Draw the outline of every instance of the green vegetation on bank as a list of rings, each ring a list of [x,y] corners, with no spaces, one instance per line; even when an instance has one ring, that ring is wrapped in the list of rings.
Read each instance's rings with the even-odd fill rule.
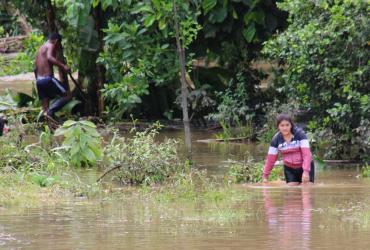
[[[157,123],[144,131],[132,130],[132,136],[124,137],[113,131],[111,139],[103,141],[94,124],[87,121],[68,121],[54,134],[47,129],[39,132],[37,128],[31,130],[20,123],[12,129],[10,133],[0,138],[1,149],[0,154],[1,191],[0,203],[4,205],[9,204],[22,204],[31,205],[49,199],[52,203],[67,197],[98,197],[103,198],[118,195],[126,189],[131,191],[155,194],[156,200],[173,200],[177,199],[192,200],[207,199],[222,200],[227,198],[224,193],[232,192],[230,185],[234,182],[260,182],[261,164],[254,163],[250,157],[248,163],[243,165],[243,171],[239,171],[235,179],[235,167],[230,166],[231,172],[224,177],[215,178],[202,171],[197,170],[179,157],[177,150],[178,142],[171,139],[166,139],[160,142],[155,138],[161,126]],[[89,170],[94,172],[96,177],[92,179],[86,179],[80,174]],[[99,178],[104,171],[108,171],[103,178]],[[243,177],[245,175],[253,175],[253,178]],[[127,186],[134,186],[138,187],[133,189]]]

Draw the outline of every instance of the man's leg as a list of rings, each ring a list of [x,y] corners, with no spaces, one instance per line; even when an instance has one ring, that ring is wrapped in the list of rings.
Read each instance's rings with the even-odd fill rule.
[[[54,90],[54,94],[64,96],[60,98],[53,103],[48,110],[47,114],[52,117],[54,117],[55,113],[62,109],[71,99],[72,98],[72,94],[71,92],[66,90],[61,82],[60,83],[57,79],[53,78],[52,81]]]
[[[49,99],[46,97],[41,100],[42,102],[42,108],[44,112],[47,112],[49,107]]]
[[[48,110],[47,114],[52,117],[54,117],[56,112],[58,112],[60,110],[71,100],[72,96],[71,92],[68,92],[66,95],[60,98],[53,103]]]

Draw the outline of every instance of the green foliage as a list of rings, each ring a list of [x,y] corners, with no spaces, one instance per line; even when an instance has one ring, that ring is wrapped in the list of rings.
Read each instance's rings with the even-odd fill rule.
[[[0,38],[14,36],[20,35],[23,33],[18,22],[18,19],[16,15],[12,15],[12,13],[8,13],[8,10],[7,10],[5,1],[2,1],[0,7]]]
[[[127,185],[160,183],[164,181],[181,169],[180,161],[177,152],[177,141],[170,139],[166,139],[162,142],[157,142],[156,139],[160,125],[156,123],[153,127],[141,132],[137,132],[130,138],[118,137],[116,133],[110,142],[105,148],[105,162],[109,168],[120,166],[114,175],[114,178]]]
[[[64,157],[74,166],[80,167],[81,166],[88,166],[95,165],[97,161],[101,159],[103,155],[102,145],[101,138],[100,134],[97,132],[96,127],[92,122],[86,121],[69,121],[64,122],[62,126],[55,131],[55,136],[64,136],[63,147],[56,149],[60,149],[64,151]]]
[[[50,150],[52,145],[50,131],[46,130],[45,132],[41,133],[39,142],[25,146],[22,139],[24,136],[26,131],[19,122],[12,119],[12,124],[17,125],[7,134],[0,138],[0,172],[12,172],[16,171],[25,175],[29,173],[35,173],[39,174],[47,172],[51,174],[55,172],[57,167],[61,169],[68,164],[59,155],[57,152]]]
[[[135,108],[137,104],[141,103],[142,101],[140,97],[144,95],[148,94],[148,85],[142,73],[137,71],[137,74],[135,69],[131,69],[132,72],[135,71],[135,73],[127,75],[118,82],[109,84],[105,84],[103,92],[104,97],[108,105],[108,112],[112,112],[111,116],[117,119],[121,119],[123,114],[131,111]]]
[[[27,152],[23,150],[19,150],[18,146],[15,143],[7,142],[2,139],[0,142],[1,146],[0,155],[0,171],[10,171],[23,167],[26,162],[27,162],[28,158]]]
[[[241,121],[246,121],[252,118],[254,113],[252,109],[249,104],[250,96],[251,93],[248,91],[247,84],[247,80],[242,73],[238,73],[235,80],[234,79],[230,80],[228,84],[228,88],[224,91],[217,94],[221,101],[217,109],[217,113],[211,114],[209,118],[226,124],[233,125]]]
[[[229,35],[238,37],[249,43],[258,43],[264,40],[269,36],[271,36],[273,32],[284,24],[284,19],[282,14],[276,7],[275,1],[228,1],[204,0],[202,6],[205,15],[204,22],[204,32],[206,38],[217,38]],[[219,33],[225,33],[222,35]]]
[[[128,113],[140,103],[142,96],[149,94],[148,88],[150,83],[156,86],[164,86],[177,81],[179,72],[178,59],[176,52],[176,45],[173,40],[174,36],[174,28],[173,1],[128,1],[121,8],[134,14],[130,16],[123,15],[118,18],[113,18],[109,21],[108,26],[104,31],[105,35],[104,40],[105,43],[104,50],[100,55],[98,61],[105,66],[109,83],[105,85],[104,96],[110,110],[117,118],[121,118],[124,113]],[[190,3],[186,3],[181,1],[177,1],[180,14],[181,38],[185,47],[191,44],[195,39],[200,28],[197,22],[197,16],[196,7]]]
[[[259,162],[255,162],[251,156],[247,156],[242,162],[237,162],[233,161],[228,164],[228,168],[229,168],[227,176],[230,181],[234,183],[258,183],[262,181],[263,169],[263,163]],[[276,167],[271,171],[269,179],[272,180],[283,180],[283,172],[281,167]]]
[[[2,112],[8,110],[15,110],[17,107],[18,106],[13,94],[12,93],[10,90],[6,89],[5,91],[5,95],[0,96],[0,112]]]
[[[35,173],[31,175],[31,179],[32,183],[33,183],[40,186],[41,187],[46,187],[51,186],[56,183],[56,178],[52,176],[48,176],[37,174],[39,173]]]
[[[223,129],[223,133],[217,136],[223,139],[234,137],[245,137],[252,138],[255,132],[253,128],[253,120],[255,113],[255,101],[254,96],[255,92],[253,84],[250,84],[253,80],[249,78],[250,76],[248,71],[244,71],[237,73],[236,78],[229,80],[227,90],[217,93],[218,98],[220,99],[220,103],[217,108],[217,112],[211,113],[208,117],[213,120],[219,122]]]
[[[283,10],[289,12],[289,26],[287,30],[265,44],[264,53],[272,60],[278,61],[283,65],[277,73],[277,77],[274,87],[279,91],[285,94],[287,98],[299,101],[301,108],[310,110],[314,113],[313,122],[310,127],[317,133],[325,134],[325,138],[330,146],[326,156],[338,158],[367,158],[370,149],[367,137],[369,128],[368,124],[370,119],[369,104],[370,80],[370,65],[368,61],[370,54],[368,42],[370,20],[368,16],[368,4],[364,1],[319,1],[285,0],[278,6]]]

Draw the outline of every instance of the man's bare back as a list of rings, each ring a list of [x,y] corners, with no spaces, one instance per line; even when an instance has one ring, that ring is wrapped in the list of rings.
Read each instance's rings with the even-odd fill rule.
[[[36,69],[36,73],[38,77],[51,76],[53,76],[53,65],[55,65],[59,67],[68,72],[69,68],[61,62],[55,58],[58,44],[54,44],[49,41],[48,41],[43,45],[41,46],[37,52],[36,57],[35,63]]]
[[[51,43],[47,42],[39,48],[36,55],[35,66],[36,64],[36,72],[37,76],[41,77],[46,76],[52,76],[53,74],[53,65],[48,61],[47,57],[47,53],[49,49],[53,49],[51,47]]]

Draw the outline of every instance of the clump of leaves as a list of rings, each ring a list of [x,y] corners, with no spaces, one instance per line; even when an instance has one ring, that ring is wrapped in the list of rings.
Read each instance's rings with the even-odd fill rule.
[[[105,155],[108,168],[117,168],[113,178],[118,180],[122,183],[127,185],[160,183],[173,175],[180,168],[180,161],[177,152],[177,141],[172,139],[166,139],[162,142],[156,142],[156,136],[161,126],[162,125],[156,124],[153,127],[141,132],[136,131],[132,138],[118,137],[116,133],[109,145],[105,146]]]
[[[55,132],[55,136],[64,136],[63,147],[56,148],[62,150],[66,153],[64,155],[71,164],[78,167],[95,165],[98,160],[101,160],[103,154],[101,137],[97,130],[95,125],[91,122],[87,121],[74,121],[68,120],[59,128]]]
[[[18,169],[18,168],[23,166],[27,161],[27,153],[23,150],[19,148],[13,143],[6,142],[5,140],[1,140],[0,143],[1,147],[0,154],[0,169],[3,171],[9,171],[13,169]]]
[[[31,181],[32,183],[40,186],[41,187],[46,187],[51,186],[56,183],[57,179],[56,177],[52,176],[43,175],[38,173],[33,173],[31,176]]]
[[[218,139],[226,139],[234,137],[245,137],[252,139],[255,135],[254,126],[253,122],[255,117],[255,111],[258,105],[254,101],[258,98],[254,98],[256,92],[253,85],[254,83],[251,78],[251,72],[244,70],[246,71],[241,71],[236,74],[235,78],[231,79],[228,83],[227,89],[217,94],[220,103],[217,107],[217,111],[208,116],[209,119],[219,122],[222,127],[223,132],[218,135]]]
[[[245,160],[240,162],[233,161],[228,164],[229,170],[227,176],[230,181],[234,183],[257,183],[262,181],[263,167],[263,162],[256,162],[250,155],[244,159]],[[269,179],[272,180],[279,180],[283,179],[283,173],[282,168],[275,168],[271,171]]]

